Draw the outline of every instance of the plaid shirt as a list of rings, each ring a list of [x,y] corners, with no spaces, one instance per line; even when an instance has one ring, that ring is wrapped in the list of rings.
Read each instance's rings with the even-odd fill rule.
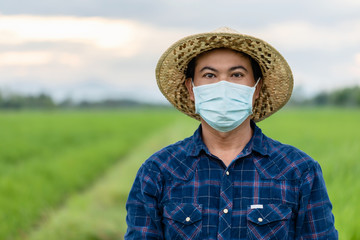
[[[334,218],[331,211],[332,207],[327,192],[319,164],[303,152],[291,146],[282,144],[265,136],[257,126],[252,121],[251,125],[254,130],[253,136],[247,145],[227,168],[220,159],[210,153],[201,138],[201,127],[190,137],[167,147],[156,153],[147,160],[139,170],[128,198],[126,206],[128,214],[126,219],[128,227],[125,239],[338,239],[338,234],[334,226]]]

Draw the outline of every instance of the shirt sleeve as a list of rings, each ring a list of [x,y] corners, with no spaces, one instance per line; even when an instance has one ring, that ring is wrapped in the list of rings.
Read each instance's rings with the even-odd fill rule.
[[[136,239],[163,239],[161,225],[161,216],[159,211],[158,202],[160,183],[160,176],[159,171],[154,171],[154,169],[144,164],[139,170],[136,177],[128,198],[126,205],[127,215],[126,219],[127,225],[127,231],[124,238],[125,240]]]
[[[316,161],[313,167],[305,174],[300,187],[300,207],[297,218],[296,225],[296,239],[338,239],[338,233],[334,225],[334,217],[332,213],[332,205],[328,196],[320,165]]]

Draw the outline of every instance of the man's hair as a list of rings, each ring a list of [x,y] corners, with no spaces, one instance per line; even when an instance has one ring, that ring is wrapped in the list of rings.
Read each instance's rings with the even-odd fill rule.
[[[251,65],[254,77],[255,82],[256,81],[260,78],[262,78],[262,74],[261,69],[257,61],[247,54],[246,53],[234,50],[232,50],[239,53],[250,60]],[[187,79],[188,78],[194,79],[195,68],[196,66],[196,61],[198,57],[207,52],[204,52],[199,55],[195,57],[189,62],[185,71],[185,75]],[[216,49],[211,49],[213,50],[206,51],[209,52]]]

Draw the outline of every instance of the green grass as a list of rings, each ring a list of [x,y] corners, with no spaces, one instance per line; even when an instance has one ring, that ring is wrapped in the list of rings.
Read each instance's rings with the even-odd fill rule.
[[[46,218],[49,213],[71,195],[86,188],[114,163],[121,158],[142,139],[147,137],[151,133],[166,125],[175,118],[174,112],[134,112],[130,111],[124,112],[105,112],[98,112],[0,112],[0,119],[0,220],[0,239],[8,240],[23,236],[43,218]]]
[[[126,229],[124,205],[137,170],[142,162],[154,152],[162,147],[192,134],[197,125],[196,121],[173,111],[167,112],[142,113],[136,112],[109,112],[87,113],[76,112],[70,113],[56,112],[50,115],[39,113],[16,113],[0,114],[0,141],[4,147],[7,138],[19,138],[18,144],[13,140],[13,150],[0,150],[0,239],[45,240],[71,239],[82,240],[110,240],[121,239]],[[341,239],[360,239],[360,222],[357,218],[360,213],[358,202],[360,195],[360,165],[358,161],[360,153],[360,111],[352,109],[285,109],[258,124],[265,134],[282,142],[294,145],[307,153],[321,164],[330,197],[334,207],[335,222]],[[37,139],[39,146],[34,142],[26,144],[30,139]],[[4,155],[11,156],[5,161]],[[22,156],[21,160],[15,156]]]
[[[90,189],[83,193],[75,195],[66,202],[63,208],[51,215],[46,223],[40,228],[34,231],[26,240],[60,240],[64,239],[69,240],[114,240],[123,239],[126,229],[125,217],[126,213],[125,208],[126,199],[131,187],[137,171],[143,161],[153,153],[155,149],[160,149],[172,142],[192,134],[197,126],[197,122],[180,115],[177,121],[148,138],[137,146],[121,161],[114,165],[108,173],[102,178]]]
[[[360,157],[360,109],[287,109],[286,111],[282,111],[259,124],[266,135],[299,148],[307,153],[317,161],[319,162],[322,168],[330,199],[333,204],[333,212],[335,216],[335,225],[339,232],[340,239],[360,239],[360,221],[358,217],[360,214],[360,207],[359,203],[360,195],[360,166],[359,161]]]

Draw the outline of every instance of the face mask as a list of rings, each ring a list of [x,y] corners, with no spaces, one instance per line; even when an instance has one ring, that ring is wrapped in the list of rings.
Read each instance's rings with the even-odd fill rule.
[[[201,117],[204,120],[214,129],[221,132],[227,132],[233,130],[246,120],[252,113],[252,102],[255,89],[260,79],[260,77],[253,88],[245,85],[237,84],[226,81],[221,81],[216,83],[198,86],[193,86],[193,90],[195,98],[195,110]]]

